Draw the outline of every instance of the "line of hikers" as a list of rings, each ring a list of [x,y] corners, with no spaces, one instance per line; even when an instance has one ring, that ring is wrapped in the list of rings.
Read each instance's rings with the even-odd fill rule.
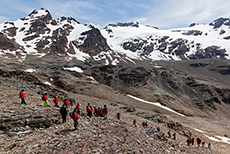
[[[193,147],[195,140],[194,138],[189,138],[191,137],[187,138],[186,143],[187,143],[187,147],[188,146],[192,145]],[[200,147],[201,144],[203,148],[204,146],[205,148],[205,144],[204,140],[203,143],[199,137],[197,137],[196,142],[198,147]],[[210,149],[211,149],[211,145],[209,142],[208,147]]]
[[[94,112],[94,116],[96,117],[100,116],[101,117],[105,117],[103,118],[107,119],[107,115],[109,111],[109,110],[105,104],[103,108],[98,107],[97,109],[95,105],[94,106],[94,110],[90,103],[88,103],[88,105],[86,107],[87,117],[91,118],[93,115],[93,110]],[[63,104],[60,109],[60,111],[62,118],[63,124],[64,122],[65,124],[68,113],[67,108],[69,105],[73,106],[73,104],[74,100],[71,98],[69,99],[64,99]],[[69,115],[74,121],[74,126],[75,130],[78,124],[79,116],[78,116],[81,112],[80,106],[82,105],[79,103],[78,103],[72,112],[69,113]],[[44,93],[41,98],[44,102],[44,106],[49,106],[47,93]],[[21,104],[26,104],[25,99],[25,97],[24,90],[21,90],[19,96],[21,99]],[[57,96],[55,96],[53,100],[54,106],[55,107],[59,107],[59,100]]]
[[[171,138],[171,130],[168,130],[168,138]],[[173,133],[173,139],[176,140],[176,133]]]
[[[42,99],[44,102],[44,106],[49,106],[47,93],[46,93],[42,95]],[[73,100],[71,97],[68,101],[68,99],[64,99],[63,103],[67,106],[71,105],[72,107],[73,105]],[[58,97],[56,95],[53,100],[54,105],[55,107],[59,107],[58,103],[59,101]]]
[[[81,112],[80,106],[82,105],[79,103],[78,103],[72,112],[69,113],[69,115],[74,121],[74,129],[76,130],[78,124],[79,116]],[[95,106],[94,115],[95,117],[100,116],[101,116],[105,117],[106,120],[107,116],[109,110],[105,104],[103,109],[101,108],[96,108]],[[61,108],[60,107],[60,112],[62,116],[63,123],[67,122],[66,121],[66,118],[68,114],[67,110],[68,104],[69,106],[68,100],[64,100],[64,102]],[[93,116],[93,108],[91,104],[89,102],[88,105],[86,107],[87,117],[90,118]]]
[[[105,104],[104,107],[105,108],[96,107],[94,104],[94,109],[90,103],[87,104],[86,109],[87,115],[90,119],[93,115],[96,117],[103,117],[106,119],[107,119],[107,115],[109,110]],[[73,100],[71,97],[68,101],[68,99],[64,99],[62,107],[60,108],[60,112],[62,116],[63,124],[64,122],[65,124],[67,115],[68,115],[67,108],[69,105],[73,106]],[[78,103],[72,112],[69,113],[69,116],[73,119],[74,123],[74,128],[76,131],[77,127],[79,118],[78,114],[79,116],[81,112],[80,106],[82,105],[79,103]],[[19,95],[20,95],[21,100],[21,104],[26,104],[24,90],[21,90]],[[49,106],[47,93],[46,93],[42,96],[42,100],[44,101],[44,106]],[[199,137],[197,137],[196,141],[197,143],[197,145],[199,148],[201,143],[203,148],[205,146],[205,142],[204,141],[203,143]],[[191,139],[190,136],[186,141],[188,146],[193,145],[194,145],[194,138]],[[54,104],[55,107],[59,107],[58,102],[59,104],[59,100],[57,96],[55,96],[53,100]],[[143,127],[148,127],[148,122],[146,121],[141,123]],[[120,119],[121,115],[119,112],[116,115],[116,117],[119,121]],[[133,121],[133,124],[136,128],[137,126],[137,122],[135,118]],[[169,129],[168,133],[168,137],[171,138],[171,132]],[[176,140],[176,133],[173,133],[173,139]],[[209,142],[208,147],[211,151],[211,145]],[[160,132],[160,127],[157,127],[157,132]]]

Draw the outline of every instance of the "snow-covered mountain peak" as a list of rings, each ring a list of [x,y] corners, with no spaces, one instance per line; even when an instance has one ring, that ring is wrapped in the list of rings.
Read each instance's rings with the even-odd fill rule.
[[[214,29],[219,28],[224,25],[230,27],[230,18],[221,18],[223,17],[219,18],[210,23],[209,25],[214,26]]]
[[[137,22],[133,22],[109,24],[103,30],[91,25],[83,25],[73,18],[69,17],[61,17],[57,19],[53,19],[49,11],[45,9],[33,10],[29,15],[24,18],[11,22],[6,22],[0,25],[0,32],[2,33],[0,36],[0,56],[3,56],[11,54],[19,58],[24,58],[29,54],[40,56],[43,56],[49,53],[75,58],[83,61],[89,59],[104,61],[107,64],[116,64],[120,62],[130,62],[135,63],[134,60],[151,60],[173,60],[190,59],[213,58],[225,58],[230,59],[230,47],[229,43],[230,35],[230,18],[220,18],[215,20],[209,24],[191,24],[189,27],[165,30],[161,30],[155,27],[142,25]]]
[[[52,17],[49,11],[45,9],[41,8],[40,10],[33,10],[28,16],[28,18],[44,18],[45,17],[51,19]]]

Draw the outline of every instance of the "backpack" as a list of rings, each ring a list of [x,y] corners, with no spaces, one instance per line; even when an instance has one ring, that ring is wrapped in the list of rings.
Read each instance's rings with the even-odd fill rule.
[[[106,115],[109,111],[109,109],[107,107],[105,110]]]
[[[44,95],[42,96],[42,100],[45,100]]]
[[[73,120],[74,118],[74,112],[70,112],[69,115]]]
[[[90,106],[87,106],[87,110],[90,111],[91,107],[90,109]]]

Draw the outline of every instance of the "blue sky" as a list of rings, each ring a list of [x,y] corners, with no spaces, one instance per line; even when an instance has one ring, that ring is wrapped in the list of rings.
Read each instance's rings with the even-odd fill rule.
[[[54,18],[58,18],[62,16],[71,17],[84,24],[93,24],[100,27],[103,27],[110,23],[120,22],[124,22],[137,21],[142,24],[147,25],[155,26],[161,29],[176,28],[184,27],[188,26],[191,22],[202,23],[209,23],[215,19],[221,17],[230,17],[230,13],[229,9],[230,5],[230,1],[222,0],[0,0],[0,22],[8,21],[12,21],[26,16],[35,9],[45,8],[49,10],[51,14]]]

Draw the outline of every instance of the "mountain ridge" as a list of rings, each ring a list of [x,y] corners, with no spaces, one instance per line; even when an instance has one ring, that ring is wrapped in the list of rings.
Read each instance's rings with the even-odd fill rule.
[[[215,20],[209,24],[192,24],[186,28],[182,28],[166,30],[160,30],[155,27],[142,25],[137,22],[133,22],[109,24],[104,28],[100,29],[94,26],[82,24],[73,18],[71,17],[63,17],[56,19],[53,18],[48,10],[44,9],[32,11],[29,15],[25,17],[12,22],[7,22],[0,24],[0,30],[2,34],[1,39],[3,43],[1,47],[0,54],[9,57],[15,57],[23,60],[28,55],[44,56],[50,53],[54,53],[83,61],[88,60],[102,61],[105,64],[111,64],[115,65],[123,62],[135,64],[136,60],[146,61],[165,60],[186,60],[210,58],[225,59],[230,59],[230,45],[228,45],[230,20],[229,18],[220,18]],[[7,46],[11,41],[11,47]]]

